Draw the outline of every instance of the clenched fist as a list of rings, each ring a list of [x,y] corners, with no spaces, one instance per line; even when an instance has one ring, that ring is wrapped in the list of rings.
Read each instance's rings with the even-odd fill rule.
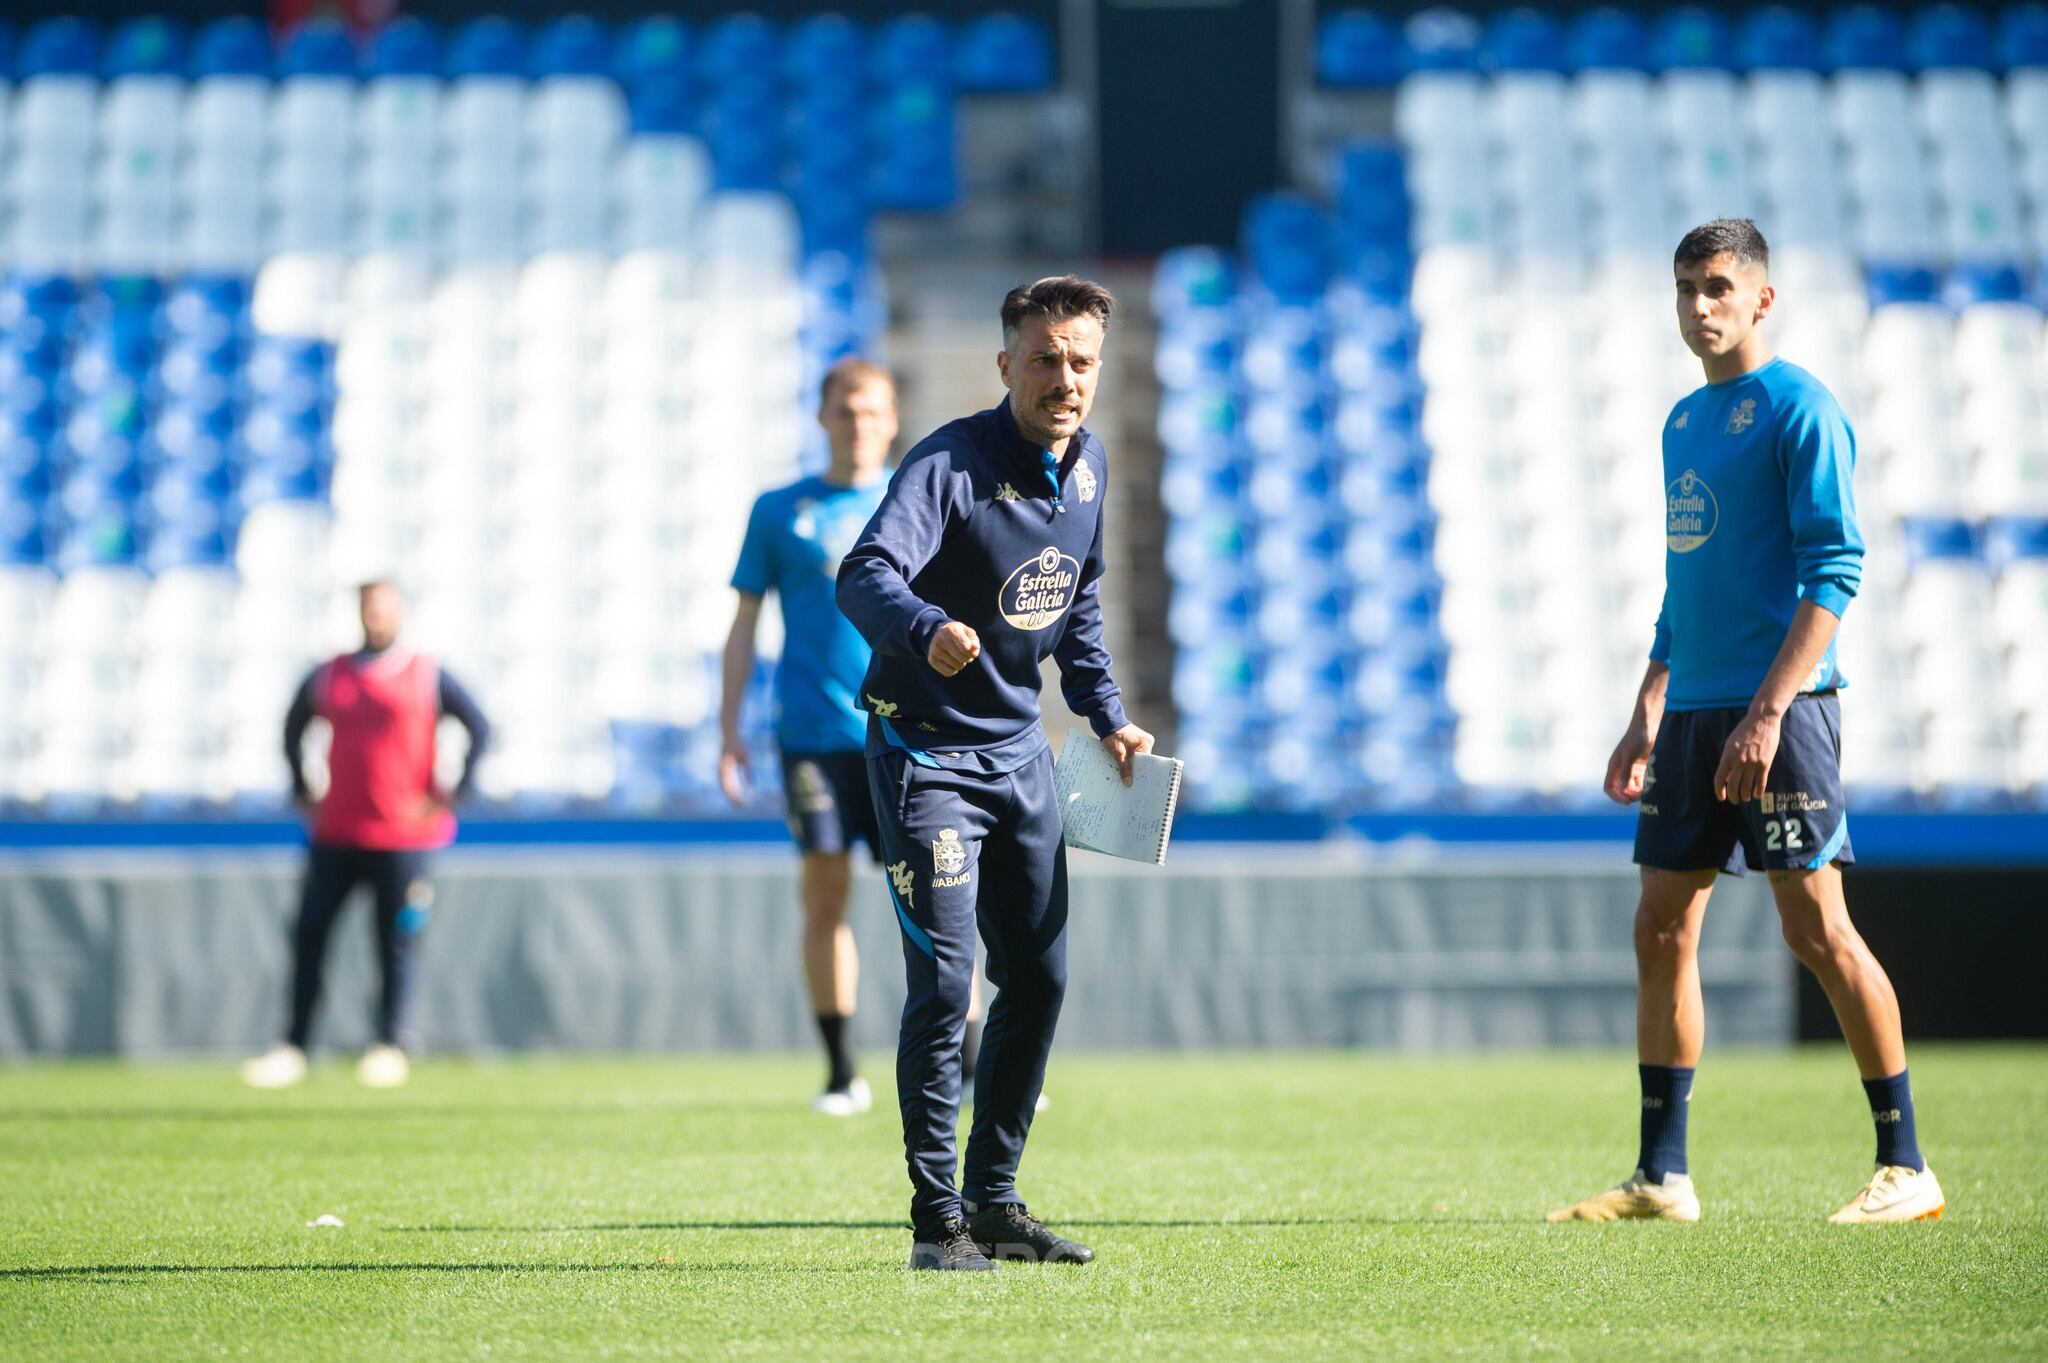
[[[973,629],[958,622],[949,621],[935,633],[927,655],[929,665],[943,676],[950,677],[956,675],[980,656],[981,648],[977,634]]]

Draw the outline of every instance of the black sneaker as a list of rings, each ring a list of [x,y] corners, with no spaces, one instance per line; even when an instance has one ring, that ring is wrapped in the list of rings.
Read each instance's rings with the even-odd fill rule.
[[[917,1231],[908,1267],[915,1270],[963,1271],[993,1271],[996,1267],[977,1245],[964,1220],[957,1215],[947,1218],[935,1228]]]
[[[977,1250],[991,1259],[1029,1262],[1087,1264],[1095,1256],[1089,1247],[1051,1232],[1018,1201],[987,1205],[974,1212],[968,1224]]]

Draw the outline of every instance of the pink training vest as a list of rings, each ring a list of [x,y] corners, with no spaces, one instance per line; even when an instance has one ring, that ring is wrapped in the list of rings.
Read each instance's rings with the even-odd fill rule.
[[[314,687],[313,712],[328,721],[333,732],[329,754],[330,786],[313,820],[312,841],[324,845],[385,850],[427,850],[447,846],[455,834],[453,813],[434,805],[432,793],[437,721],[440,715],[438,668],[430,657],[395,644],[383,654],[361,661],[354,655],[341,655],[320,668]]]

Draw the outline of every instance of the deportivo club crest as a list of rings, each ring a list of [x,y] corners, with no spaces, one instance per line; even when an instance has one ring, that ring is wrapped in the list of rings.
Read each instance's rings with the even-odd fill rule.
[[[1725,428],[1726,434],[1740,434],[1748,429],[1755,420],[1756,398],[1745,398],[1731,412]]]
[[[966,856],[964,848],[958,840],[957,829],[948,828],[940,830],[938,837],[931,842],[935,876],[946,877],[958,874],[964,867]]]
[[[1088,503],[1094,500],[1097,490],[1097,480],[1091,469],[1084,460],[1077,462],[1075,469],[1075,479],[1079,500],[1083,503]]]

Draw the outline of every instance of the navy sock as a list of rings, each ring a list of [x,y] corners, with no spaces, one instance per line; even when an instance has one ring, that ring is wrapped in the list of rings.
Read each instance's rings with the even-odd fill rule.
[[[1659,1183],[1667,1173],[1688,1173],[1685,1132],[1695,1068],[1639,1064],[1642,1103],[1638,1165],[1646,1180]]]
[[[1918,1146],[1908,1070],[1902,1070],[1897,1075],[1879,1079],[1864,1079],[1862,1083],[1870,1102],[1877,1140],[1876,1160],[1879,1165],[1900,1165],[1923,1171],[1926,1166]]]

